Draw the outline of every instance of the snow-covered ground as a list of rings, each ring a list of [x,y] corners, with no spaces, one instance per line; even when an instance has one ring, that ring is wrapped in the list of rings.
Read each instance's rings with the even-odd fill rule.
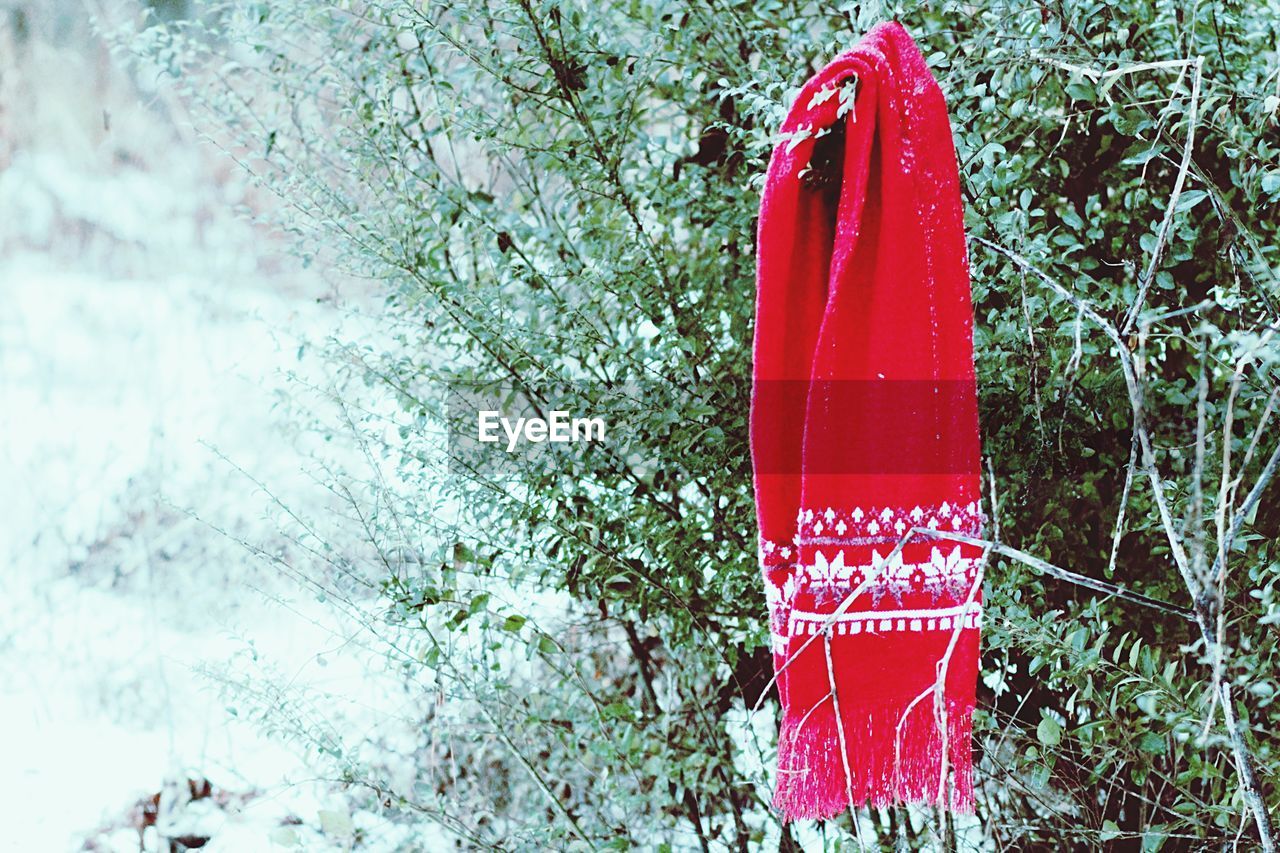
[[[290,314],[289,300],[267,290],[194,279],[119,280],[63,270],[36,257],[10,257],[0,267],[5,312],[0,317],[0,482],[4,482],[4,613],[0,621],[0,803],[22,805],[7,816],[3,842],[16,850],[66,849],[94,829],[124,817],[131,804],[174,776],[206,777],[238,794],[278,785],[299,762],[235,722],[192,665],[229,659],[243,646],[235,631],[278,654],[307,656],[326,641],[261,592],[271,579],[234,543],[209,525],[221,523],[249,539],[264,533],[262,504],[241,474],[217,456],[215,448],[263,480],[288,472],[290,436],[272,413],[271,386],[285,355],[270,331]]]
[[[171,834],[211,838],[204,850],[418,849],[423,839],[409,839],[327,781],[297,752],[263,737],[207,675],[239,660],[270,666],[294,683],[372,705],[390,688],[354,654],[326,655],[348,632],[332,609],[309,598],[240,543],[288,552],[273,505],[254,479],[294,505],[322,509],[327,497],[311,476],[310,438],[283,404],[293,388],[284,372],[321,371],[302,344],[332,332],[341,321],[328,283],[291,265],[280,241],[229,213],[252,192],[215,154],[170,127],[158,112],[131,101],[127,83],[104,84],[102,52],[34,44],[0,90],[5,116],[23,115],[24,123],[0,121],[0,851],[138,850],[140,826],[148,849],[162,849],[147,800],[160,792],[160,822]]]

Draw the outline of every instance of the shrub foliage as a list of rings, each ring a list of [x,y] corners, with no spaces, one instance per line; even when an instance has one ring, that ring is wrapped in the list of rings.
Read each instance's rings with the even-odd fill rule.
[[[984,451],[992,472],[995,531],[1006,550],[991,557],[977,749],[980,810],[971,822],[885,809],[860,821],[886,845],[1183,849],[1261,843],[1256,805],[1276,804],[1277,648],[1280,504],[1275,487],[1254,489],[1276,450],[1280,60],[1275,2],[934,2],[930,4],[513,0],[290,2],[211,4],[195,19],[147,28],[136,45],[210,111],[209,132],[275,190],[302,250],[368,278],[384,297],[375,338],[334,343],[346,397],[381,413],[350,420],[393,473],[349,493],[355,523],[346,535],[374,546],[358,575],[375,583],[353,598],[419,702],[407,777],[364,750],[328,749],[347,781],[366,786],[406,820],[433,820],[474,846],[732,849],[848,842],[851,822],[783,829],[768,808],[773,729],[763,601],[757,579],[747,437],[756,206],[764,167],[787,100],[808,75],[882,17],[896,14],[919,40],[951,105],[971,242]],[[601,415],[627,438],[544,461],[515,457],[499,472],[448,456],[446,390],[461,383],[549,408]],[[1163,609],[1071,581],[1054,566],[1174,605]],[[1258,781],[1241,777],[1242,748]]]

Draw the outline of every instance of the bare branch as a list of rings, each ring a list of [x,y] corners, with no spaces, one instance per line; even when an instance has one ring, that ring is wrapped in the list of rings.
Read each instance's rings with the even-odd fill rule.
[[[1025,552],[1003,544],[961,534],[924,528],[913,528],[912,532],[986,548],[992,553],[1013,559],[1043,573],[1077,585],[1131,602],[1189,619],[1193,618],[1193,608],[1181,606],[1133,592],[1123,587],[1063,569]]]
[[[1140,282],[1138,293],[1123,323],[1122,332],[1126,334],[1132,329],[1145,303],[1146,297],[1163,257],[1177,207],[1190,167],[1196,129],[1204,58],[1197,56],[1188,111],[1186,140],[1181,161],[1174,185],[1147,269]]]
[[[858,819],[853,795],[851,770],[849,762],[846,738],[840,708],[836,683],[831,640],[831,629],[828,625],[822,632],[830,691],[836,723],[839,746],[845,779],[846,794],[848,807],[851,819],[856,827]]]
[[[1112,548],[1108,564],[1108,576],[1114,575],[1118,554],[1123,535],[1126,510],[1129,498],[1131,494],[1135,471],[1137,466],[1137,456],[1139,440],[1135,430],[1131,437],[1131,445],[1129,459],[1126,468],[1125,482],[1121,494],[1113,536]]]
[[[1254,485],[1235,515],[1226,540],[1210,572],[1211,579],[1216,579],[1223,568],[1225,555],[1230,549],[1249,515],[1260,500],[1262,495],[1280,467],[1280,444],[1279,442]]]

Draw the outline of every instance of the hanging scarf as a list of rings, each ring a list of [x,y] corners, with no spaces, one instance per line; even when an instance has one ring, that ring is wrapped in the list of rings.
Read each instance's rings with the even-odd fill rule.
[[[943,95],[913,40],[899,24],[886,22],[807,81],[788,114],[770,163],[760,209],[751,435],[762,566],[782,714],[775,803],[786,819],[825,818],[855,806],[918,802],[972,811],[971,722],[978,665],[982,549],[929,531],[980,537],[980,456],[972,344],[972,313],[956,159]]]

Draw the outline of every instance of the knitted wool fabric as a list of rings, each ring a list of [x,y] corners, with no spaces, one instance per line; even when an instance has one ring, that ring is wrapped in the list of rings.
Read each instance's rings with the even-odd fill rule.
[[[981,532],[979,442],[972,345],[973,320],[956,159],[944,99],[914,41],[898,23],[880,24],[806,83],[786,119],[770,162],[760,210],[751,436],[762,565],[782,710],[775,803],[786,819],[826,818],[853,806],[921,802],[972,811],[971,723],[978,663],[982,548],[918,530],[977,536]]]

